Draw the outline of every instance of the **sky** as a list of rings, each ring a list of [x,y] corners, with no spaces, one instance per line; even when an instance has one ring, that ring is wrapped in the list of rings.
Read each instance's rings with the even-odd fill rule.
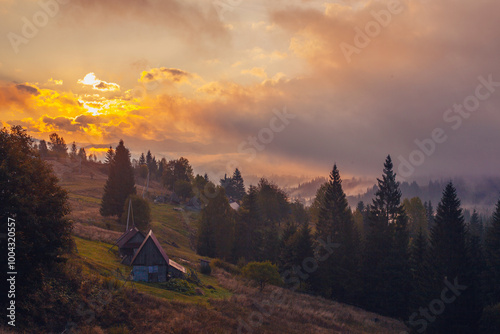
[[[391,155],[400,180],[421,180],[454,176],[498,175],[500,125],[500,2],[493,0],[392,0],[388,1],[242,0],[0,0],[0,119],[2,126],[23,125],[34,138],[46,140],[54,132],[101,158],[109,145],[115,146],[122,138],[134,157],[149,149],[159,158],[173,159],[183,156],[189,159],[197,173],[207,172],[213,177],[219,177],[239,167],[243,175],[287,175],[305,179],[327,175],[336,162],[344,179],[352,177],[372,180],[381,174],[386,156]]]

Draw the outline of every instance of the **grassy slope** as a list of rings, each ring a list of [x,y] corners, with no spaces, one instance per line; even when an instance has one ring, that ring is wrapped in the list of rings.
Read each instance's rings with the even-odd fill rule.
[[[91,233],[83,233],[87,239],[75,237],[78,253],[77,259],[84,267],[84,271],[106,277],[114,277],[123,281],[130,271],[130,267],[120,264],[116,249],[108,251],[112,245],[111,240],[125,229],[113,219],[103,219],[99,214],[99,208],[105,176],[96,171],[92,180],[87,171],[79,175],[72,174],[70,178],[64,172],[64,166],[56,166],[61,182],[61,186],[68,190],[72,212],[69,217],[77,223],[79,234],[91,229]],[[276,312],[266,319],[258,331],[267,332],[302,332],[312,330],[316,332],[389,333],[398,333],[406,329],[403,324],[395,320],[322,299],[303,295],[283,290],[287,297],[288,303],[275,308]],[[152,284],[133,282],[126,282],[138,291],[167,300],[186,303],[195,307],[206,307],[222,319],[222,327],[227,320],[227,326],[235,330],[235,318],[247,319],[249,315],[256,311],[255,301],[265,303],[268,299],[271,290],[261,293],[224,272],[211,276],[198,275],[204,295],[189,296],[161,288],[159,284]],[[153,220],[150,226],[167,253],[172,259],[190,269],[196,269],[200,258],[191,248],[192,232],[196,227],[197,214],[189,212],[184,213],[174,210],[175,206],[168,204],[151,204]],[[163,191],[154,181],[150,186],[150,193],[159,194]],[[103,231],[93,226],[120,231],[101,237]],[[215,287],[215,291],[206,287],[208,285]],[[138,193],[142,192],[142,187],[138,187]],[[221,332],[228,332],[227,328]],[[97,240],[109,240],[105,242]]]

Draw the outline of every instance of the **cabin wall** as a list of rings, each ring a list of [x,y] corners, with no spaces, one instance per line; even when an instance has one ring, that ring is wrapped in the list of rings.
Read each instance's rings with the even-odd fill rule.
[[[156,282],[165,282],[167,279],[167,265],[158,265],[156,266],[134,266],[132,271],[133,275],[133,281]]]

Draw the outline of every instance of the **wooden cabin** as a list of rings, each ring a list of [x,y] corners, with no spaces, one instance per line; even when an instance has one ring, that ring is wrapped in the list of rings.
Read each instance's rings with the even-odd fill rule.
[[[120,236],[116,243],[119,249],[119,254],[122,259],[122,263],[127,264],[125,265],[130,265],[132,259],[144,240],[145,238],[144,234],[135,227],[133,227]]]
[[[142,243],[131,261],[131,265],[133,266],[132,275],[134,281],[157,282],[166,282],[168,275],[169,259],[151,229]]]

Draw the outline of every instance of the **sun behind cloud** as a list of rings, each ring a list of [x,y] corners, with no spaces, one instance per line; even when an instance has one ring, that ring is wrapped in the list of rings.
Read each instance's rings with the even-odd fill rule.
[[[78,82],[79,83],[86,86],[92,86],[94,90],[105,91],[118,91],[120,90],[120,86],[118,84],[114,83],[109,83],[99,79],[96,77],[95,73],[91,72],[90,71],[83,79],[79,79]]]

